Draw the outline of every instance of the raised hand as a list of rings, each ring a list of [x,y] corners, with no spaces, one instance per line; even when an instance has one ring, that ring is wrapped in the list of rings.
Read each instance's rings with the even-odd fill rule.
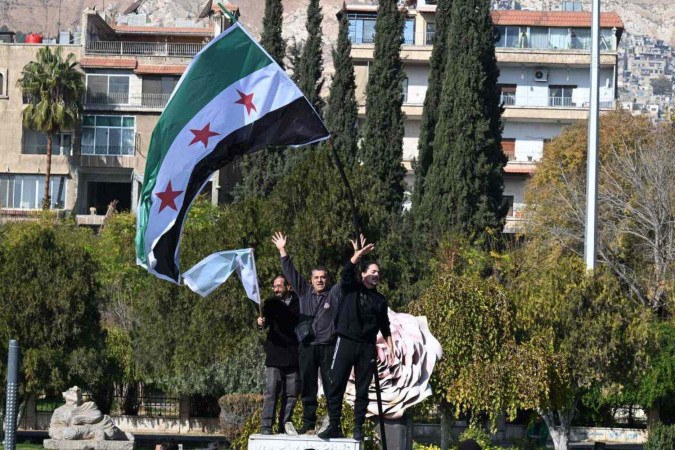
[[[355,240],[351,240],[352,245],[354,250],[354,253],[351,260],[354,264],[358,263],[362,257],[374,251],[375,249],[375,243],[367,243],[365,236],[362,233],[360,236],[361,249],[359,249]]]
[[[287,251],[286,253],[285,247],[287,239],[287,236],[285,236],[280,232],[275,232],[272,238],[272,241],[276,247],[279,251],[279,252],[282,257],[287,256]]]

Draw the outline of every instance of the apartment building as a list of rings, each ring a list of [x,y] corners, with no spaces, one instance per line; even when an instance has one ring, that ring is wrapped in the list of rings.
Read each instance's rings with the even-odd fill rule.
[[[165,27],[109,23],[94,10],[84,10],[77,44],[62,44],[64,54],[73,53],[85,75],[86,93],[83,99],[84,114],[81,126],[73,130],[64,130],[54,138],[51,188],[53,208],[76,212],[80,224],[97,225],[101,223],[109,202],[119,200],[118,210],[135,210],[139,191],[142,184],[147,154],[152,131],[177,82],[192,58],[215,36],[230,24],[228,17],[214,10],[205,13],[200,25],[177,27]],[[42,44],[19,44],[11,42],[0,43],[0,167],[0,218],[27,216],[41,207],[46,159],[46,135],[22,127],[21,114],[24,104],[17,81],[25,64],[33,60]],[[231,13],[238,15],[237,6],[227,6]]]
[[[550,11],[494,10],[492,16],[499,38],[496,44],[496,55],[500,73],[499,81],[504,109],[503,150],[509,159],[505,169],[505,184],[504,195],[511,204],[506,229],[513,232],[517,229],[524,205],[523,195],[526,181],[530,177],[542,155],[545,143],[559,134],[565,125],[587,118],[590,95],[590,67],[591,13],[581,11]],[[406,77],[403,90],[403,110],[406,115],[403,155],[403,164],[408,170],[408,184],[412,185],[413,174],[411,165],[416,156],[422,110],[430,69],[429,64],[435,32],[435,18],[436,6],[434,0],[420,0],[406,3],[407,12],[401,53]],[[369,64],[373,57],[374,28],[377,9],[375,5],[353,5],[347,7],[355,68],[360,119],[365,118],[365,86],[367,82]],[[617,45],[624,29],[622,21],[616,13],[603,12],[601,16],[600,97],[601,111],[615,108],[617,71]]]

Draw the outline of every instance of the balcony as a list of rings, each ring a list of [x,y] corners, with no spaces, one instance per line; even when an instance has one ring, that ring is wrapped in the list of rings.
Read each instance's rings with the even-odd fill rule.
[[[434,31],[427,31],[425,35],[425,45],[430,46],[431,46],[434,44],[434,40],[436,32]]]
[[[504,106],[511,106],[515,105],[516,101],[516,94],[514,93],[501,93],[500,98],[500,104]]]
[[[91,54],[114,55],[153,56],[193,57],[207,44],[203,43],[165,43],[116,41],[88,41],[86,48],[86,53]]]
[[[131,95],[127,93],[119,93],[99,94],[89,93],[85,96],[84,105],[86,109],[101,109],[124,110],[160,110],[164,108],[168,102],[171,94],[151,94],[147,93],[139,95]]]

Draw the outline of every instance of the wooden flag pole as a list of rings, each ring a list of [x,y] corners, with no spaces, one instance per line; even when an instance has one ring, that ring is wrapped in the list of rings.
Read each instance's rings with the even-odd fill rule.
[[[335,149],[332,138],[327,141],[331,149],[334,160],[342,180],[347,191],[348,198],[352,210],[355,235],[355,241],[358,249],[361,249],[360,229],[358,221],[358,216],[351,188],[338,155]],[[381,393],[377,360],[376,356],[372,363],[374,364],[374,377],[379,420],[381,441],[382,441],[382,450],[387,450],[386,436],[385,431]]]

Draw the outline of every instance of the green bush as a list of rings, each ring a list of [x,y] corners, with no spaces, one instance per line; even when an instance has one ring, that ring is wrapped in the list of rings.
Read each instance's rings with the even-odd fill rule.
[[[647,442],[645,443],[644,450],[675,450],[675,425],[665,425],[658,423],[649,427],[649,432]]]
[[[220,416],[220,422],[221,430],[228,440],[233,441],[239,437],[245,432],[249,422],[255,418],[259,426],[263,395],[255,394],[229,394],[221,397],[218,402],[221,409]]]
[[[260,432],[260,425],[262,404],[260,404],[256,411],[250,415],[240,433],[232,442],[232,447],[238,450],[246,450],[249,436]],[[343,433],[347,436],[351,436],[353,429],[354,420],[353,409],[350,405],[344,403],[341,425]],[[378,438],[375,434],[375,423],[370,420],[366,420],[364,427],[364,432],[366,437],[366,441],[364,445],[364,450],[374,450],[378,448],[375,444]],[[302,426],[302,406],[300,401],[294,411],[292,422],[298,430]],[[325,397],[320,397],[317,411],[317,415],[319,419],[327,415],[327,411]]]
[[[430,444],[428,445],[415,442],[413,442],[413,447],[412,445],[413,450],[441,450],[441,449],[438,445]]]

